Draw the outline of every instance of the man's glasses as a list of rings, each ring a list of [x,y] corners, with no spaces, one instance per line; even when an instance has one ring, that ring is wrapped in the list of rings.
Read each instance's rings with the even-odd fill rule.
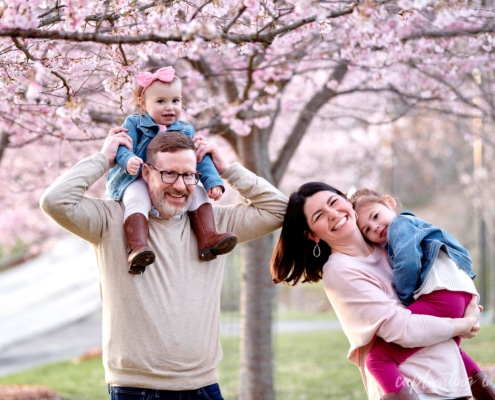
[[[181,174],[173,171],[161,171],[156,168],[151,164],[147,163],[148,166],[160,173],[162,182],[166,184],[174,184],[180,176],[182,177],[185,184],[188,185],[196,185],[199,180],[201,175],[199,172],[193,173],[185,173]]]

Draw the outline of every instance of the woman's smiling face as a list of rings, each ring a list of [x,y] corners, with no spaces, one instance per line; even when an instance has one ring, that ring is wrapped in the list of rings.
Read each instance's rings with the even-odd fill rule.
[[[345,198],[331,191],[320,191],[307,198],[304,207],[304,214],[311,232],[309,239],[318,238],[324,241],[331,247],[339,243],[343,240],[348,240],[357,229],[355,213],[350,202]]]

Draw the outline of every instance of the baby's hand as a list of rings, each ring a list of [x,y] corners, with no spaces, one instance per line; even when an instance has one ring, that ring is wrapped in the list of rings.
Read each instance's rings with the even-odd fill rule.
[[[139,171],[140,166],[143,164],[143,160],[137,156],[133,156],[128,160],[127,165],[127,173],[131,175],[136,175]]]
[[[208,191],[208,197],[213,200],[217,201],[218,200],[222,197],[223,191],[221,186],[217,186],[210,188]]]

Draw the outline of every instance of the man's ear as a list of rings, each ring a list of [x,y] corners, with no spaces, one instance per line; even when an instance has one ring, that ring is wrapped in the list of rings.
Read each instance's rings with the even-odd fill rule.
[[[141,173],[143,178],[148,185],[149,182],[150,168],[147,164],[143,164],[142,167]]]
[[[393,197],[389,195],[385,195],[384,198],[385,202],[389,208],[393,209],[391,210],[396,210],[397,206],[397,202],[396,201]]]

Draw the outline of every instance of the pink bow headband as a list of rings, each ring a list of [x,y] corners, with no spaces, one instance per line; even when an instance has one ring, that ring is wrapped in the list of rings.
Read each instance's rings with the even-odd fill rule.
[[[135,78],[138,84],[144,88],[143,91],[155,81],[157,80],[168,83],[172,82],[175,76],[175,71],[173,67],[167,66],[169,67],[165,67],[158,69],[155,73],[147,72],[142,72],[136,75]]]

